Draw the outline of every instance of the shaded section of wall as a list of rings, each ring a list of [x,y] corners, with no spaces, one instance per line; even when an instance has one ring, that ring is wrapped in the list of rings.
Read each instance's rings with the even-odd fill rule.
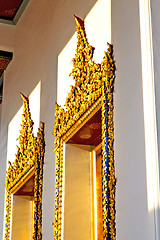
[[[157,130],[158,146],[158,152],[159,154],[158,159],[160,159],[160,107],[160,79],[160,66],[159,68],[160,60],[160,30],[159,26],[160,18],[159,12],[160,6],[160,2],[157,0],[153,0],[151,1],[150,2],[151,8],[151,12],[152,30],[152,34],[153,52],[153,56],[154,74],[155,93],[156,111]],[[158,225],[159,227],[158,231],[160,235],[160,209],[159,212],[158,217],[159,221]],[[160,160],[159,161],[159,172],[160,170]],[[160,197],[160,189],[159,191],[159,199]]]
[[[16,30],[15,26],[8,25],[0,23],[0,31],[1,35],[0,40],[0,50],[8,51],[13,52],[14,50],[14,45],[15,41],[14,43],[15,37],[15,30]]]
[[[3,223],[4,213],[5,191],[4,187],[5,181],[6,165],[6,161],[7,147],[6,149],[7,143],[7,126],[6,124],[5,129],[3,124],[2,107],[3,103],[1,103],[0,108],[0,167],[1,171],[0,176],[1,174],[0,183],[0,189],[2,202],[1,200],[0,205],[0,238],[2,238],[3,230]],[[0,31],[1,35],[0,40],[0,50],[5,51],[14,52],[15,36],[15,26],[11,26],[3,24],[0,23]],[[5,79],[5,74],[7,70],[5,70],[4,75],[4,81]],[[3,94],[4,92],[4,82],[3,84]],[[9,65],[7,69],[9,69],[10,66]]]

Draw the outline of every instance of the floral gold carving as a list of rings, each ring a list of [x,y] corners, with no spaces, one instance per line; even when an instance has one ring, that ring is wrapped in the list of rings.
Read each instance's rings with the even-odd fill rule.
[[[55,172],[56,176],[55,183],[55,217],[53,225],[54,233],[54,240],[62,240],[62,203],[63,185],[64,187],[63,178],[63,143],[67,142],[99,109],[101,109],[102,117],[102,190],[103,234],[103,240],[115,240],[116,235],[115,218],[115,187],[116,183],[115,179],[114,158],[114,139],[113,116],[113,97],[115,73],[115,65],[113,57],[113,52],[112,45],[108,43],[108,50],[104,53],[104,57],[101,64],[93,62],[92,56],[93,58],[94,49],[88,42],[85,31],[84,22],[79,18],[75,16],[77,27],[77,47],[75,56],[73,59],[73,69],[70,74],[75,81],[75,86],[71,86],[70,92],[68,94],[65,104],[65,109],[60,106],[56,103],[54,134],[55,138],[56,164],[56,168]],[[90,128],[97,128],[100,126],[92,124]]]
[[[37,138],[33,134],[33,120],[32,122],[29,106],[29,102],[28,98],[21,94],[23,101],[24,109],[23,107],[22,122],[21,127],[20,134],[17,140],[19,141],[19,148],[17,145],[17,152],[15,156],[15,159],[13,163],[9,162],[8,165],[8,169],[6,175],[6,214],[5,235],[5,239],[8,240],[10,239],[11,203],[11,194],[14,194],[18,188],[20,188],[29,177],[31,175],[35,174],[34,187],[34,222],[33,239],[40,240],[42,239],[41,233],[42,209],[41,211],[42,205],[42,193],[43,171],[43,164],[45,143],[44,142],[44,125],[41,121],[41,128],[38,129]]]

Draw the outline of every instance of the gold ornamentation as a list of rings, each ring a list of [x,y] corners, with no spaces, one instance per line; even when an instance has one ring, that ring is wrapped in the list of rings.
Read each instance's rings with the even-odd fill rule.
[[[61,137],[82,115],[101,95],[102,76],[101,65],[96,63],[92,60],[94,49],[88,42],[86,36],[84,29],[84,23],[79,17],[75,17],[77,24],[77,38],[78,38],[76,54],[73,60],[73,69],[70,75],[72,76],[75,81],[75,86],[71,86],[71,90],[66,99],[65,105],[66,111],[57,104],[56,105],[56,111],[55,115],[56,119],[54,131],[55,138]]]
[[[114,152],[113,145],[114,141],[113,126],[113,95],[115,74],[115,66],[112,54],[112,45],[108,44],[108,50],[105,55],[101,64],[97,64],[92,60],[94,49],[88,42],[85,34],[84,23],[81,19],[75,16],[75,18],[77,25],[77,47],[75,57],[73,60],[73,69],[70,75],[72,76],[75,81],[75,86],[72,86],[65,103],[65,110],[56,103],[54,134],[55,138],[56,164],[55,197],[55,218],[53,226],[54,232],[54,240],[62,240],[61,236],[62,228],[62,204],[63,182],[63,143],[67,142],[100,108],[102,112],[102,189],[103,233],[103,239],[108,240],[115,240],[116,231],[115,224],[115,180],[114,157]]]
[[[41,128],[38,129],[37,138],[33,134],[33,122],[31,118],[29,106],[29,102],[28,98],[21,94],[23,101],[24,106],[23,110],[21,127],[20,134],[17,140],[19,140],[19,146],[17,152],[16,157],[13,163],[9,162],[8,170],[6,176],[6,222],[5,226],[6,230],[5,235],[5,239],[8,240],[10,239],[10,229],[11,199],[11,194],[13,194],[35,173],[34,190],[34,224],[33,239],[39,240],[43,238],[41,238],[41,225],[42,211],[41,213],[42,197],[43,166],[44,150],[45,145],[44,140],[44,125],[41,121]]]

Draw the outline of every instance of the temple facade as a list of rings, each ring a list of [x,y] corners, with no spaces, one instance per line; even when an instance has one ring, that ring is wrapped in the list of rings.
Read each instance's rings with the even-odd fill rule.
[[[160,239],[160,200],[159,177],[160,162],[159,158],[160,144],[160,84],[159,79],[160,75],[159,14],[160,4],[158,0],[130,0],[126,1],[112,0],[66,0],[62,1],[42,0],[37,1],[31,0],[17,1],[11,6],[0,0],[0,137],[0,239],[7,240],[31,239],[58,240],[110,240],[132,240],[136,239],[155,240]]]

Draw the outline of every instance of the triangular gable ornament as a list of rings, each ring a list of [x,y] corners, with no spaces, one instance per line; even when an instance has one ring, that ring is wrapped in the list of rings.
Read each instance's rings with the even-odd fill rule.
[[[5,240],[10,240],[11,230],[10,228],[11,224],[11,195],[15,194],[25,183],[30,177],[34,175],[34,220],[33,224],[34,226],[32,240],[41,240],[42,238],[41,232],[42,224],[42,193],[43,171],[43,166],[45,145],[44,138],[44,125],[41,121],[41,128],[38,129],[37,137],[34,136],[33,131],[33,120],[32,122],[29,106],[29,99],[22,94],[21,95],[23,102],[23,107],[22,122],[19,136],[17,140],[19,141],[19,148],[17,145],[17,152],[15,155],[15,159],[13,163],[9,162],[8,165],[8,169],[6,173],[6,212],[5,235]]]
[[[63,174],[64,176],[63,167],[63,143],[67,142],[75,133],[85,122],[88,116],[92,116],[97,110],[101,108],[102,128],[102,175],[102,191],[103,231],[102,235],[104,240],[115,240],[116,236],[115,217],[115,188],[116,182],[115,178],[114,157],[114,139],[113,116],[113,98],[115,74],[115,65],[113,57],[113,50],[112,45],[108,43],[108,48],[101,63],[102,64],[96,63],[92,60],[94,49],[88,42],[86,36],[84,25],[84,21],[75,16],[75,18],[77,25],[77,47],[75,56],[73,59],[73,69],[70,75],[72,76],[75,81],[75,86],[71,86],[71,89],[67,96],[64,109],[56,103],[54,134],[55,138],[56,164],[55,198],[55,217],[53,225],[54,233],[54,240],[62,240],[62,220],[63,216],[62,196],[64,189]]]

